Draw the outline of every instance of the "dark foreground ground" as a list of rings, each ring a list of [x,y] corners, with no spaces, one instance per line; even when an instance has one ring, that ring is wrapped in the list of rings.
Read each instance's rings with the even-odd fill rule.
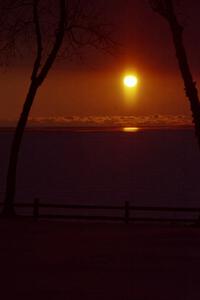
[[[62,299],[99,300],[115,299],[124,300],[149,300],[153,299],[166,300],[178,299],[185,300],[200,299],[200,228],[144,226],[140,225],[79,223],[41,221],[35,222],[26,220],[10,221],[0,220],[0,287],[0,299],[25,299],[29,300],[38,299],[58,300]]]

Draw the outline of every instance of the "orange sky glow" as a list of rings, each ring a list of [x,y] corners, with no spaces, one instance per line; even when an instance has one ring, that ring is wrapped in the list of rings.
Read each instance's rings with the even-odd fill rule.
[[[39,91],[31,112],[31,117],[52,117],[77,115],[82,116],[94,115],[98,116],[113,115],[153,115],[157,114],[186,115],[190,114],[188,104],[185,98],[182,83],[178,74],[171,76],[163,74],[156,74],[140,71],[139,78],[139,83],[135,90],[125,91],[122,80],[123,68],[121,72],[100,72],[92,70],[90,71],[76,71],[66,72],[62,70],[56,70],[51,72],[47,80]],[[7,100],[2,102],[0,114],[0,119],[16,119],[20,112],[26,92],[28,81],[27,75],[28,71],[18,71],[14,70],[0,75],[0,79],[2,84],[2,89],[3,99]],[[21,82],[25,83],[22,86]]]
[[[191,117],[189,105],[184,93],[183,84],[179,72],[170,33],[166,23],[152,12],[148,5],[138,0],[134,0],[134,8],[132,1],[127,1],[127,5],[122,5],[122,0],[116,0],[114,13],[112,9],[112,0],[108,5],[111,15],[111,21],[119,20],[121,25],[118,29],[117,37],[123,46],[116,50],[116,54],[112,56],[97,53],[94,51],[90,52],[84,65],[79,61],[56,64],[39,90],[31,111],[30,120],[59,120],[73,116],[77,116],[81,118],[91,116],[101,117],[128,116],[140,117],[151,116],[182,116]],[[32,61],[22,61],[12,65],[5,71],[0,72],[1,103],[0,116],[0,122],[15,121],[20,114],[30,79]],[[188,6],[183,0],[183,10],[193,17],[185,31],[184,39],[186,43],[191,66],[198,84],[199,79],[198,62],[196,54],[199,53],[198,44],[194,37],[198,30],[196,24],[200,16],[194,13],[200,7],[198,3]],[[135,70],[139,79],[138,85],[134,90],[125,91],[123,83],[123,77],[127,70]]]

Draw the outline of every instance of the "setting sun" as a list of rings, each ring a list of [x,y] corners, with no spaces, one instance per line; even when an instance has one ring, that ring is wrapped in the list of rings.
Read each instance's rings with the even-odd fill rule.
[[[126,87],[130,88],[135,87],[138,83],[138,78],[134,75],[127,75],[126,77],[125,75],[123,82]]]

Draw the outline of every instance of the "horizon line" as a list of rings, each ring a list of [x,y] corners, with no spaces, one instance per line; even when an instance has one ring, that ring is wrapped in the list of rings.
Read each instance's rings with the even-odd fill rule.
[[[25,131],[34,131],[41,130],[46,131],[50,130],[71,131],[80,131],[84,132],[95,131],[112,131],[129,132],[133,132],[147,130],[191,130],[195,128],[191,125],[172,125],[168,124],[164,125],[154,125],[134,126],[130,125],[124,126],[113,125],[109,126],[105,125],[95,125],[83,126],[77,125],[79,126],[56,125],[52,126],[52,124],[48,125],[41,125],[40,123],[40,126],[36,125],[27,125],[25,129]],[[16,127],[17,126],[1,126],[0,124],[0,131],[14,131]]]

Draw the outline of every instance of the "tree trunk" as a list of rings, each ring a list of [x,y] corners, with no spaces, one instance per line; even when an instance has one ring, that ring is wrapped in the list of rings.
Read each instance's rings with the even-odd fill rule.
[[[3,216],[7,217],[11,217],[15,215],[14,202],[15,195],[16,189],[16,175],[19,152],[20,147],[23,135],[28,118],[29,113],[32,106],[33,101],[39,86],[36,80],[33,80],[30,85],[26,99],[24,104],[23,109],[16,128],[15,131],[11,148],[9,163],[7,176],[6,187],[6,192],[3,209],[2,214]]]
[[[187,96],[189,100],[192,113],[193,121],[195,128],[195,133],[198,141],[199,149],[200,147],[200,105],[196,83],[193,79],[189,66],[185,49],[183,44],[182,33],[182,27],[179,25],[177,20],[175,16],[172,16],[169,20],[170,27],[172,32],[173,40],[176,51],[176,55],[178,62],[180,70],[184,83],[186,96]]]
[[[159,14],[166,19],[169,24],[172,35],[173,41],[175,47],[177,60],[178,60],[179,67],[184,84],[186,97],[187,97],[189,101],[192,114],[192,119],[194,124],[195,130],[195,135],[196,135],[199,147],[200,149],[200,104],[197,87],[196,88],[196,83],[193,79],[190,69],[185,48],[184,45],[182,36],[183,28],[179,23],[179,22],[174,9],[174,0],[149,0],[151,6],[154,11]]]
[[[198,141],[199,149],[200,147],[200,105],[197,87],[196,88],[196,83],[193,79],[190,69],[188,61],[187,56],[182,37],[183,27],[180,25],[174,10],[174,5],[173,0],[164,0],[162,1],[150,1],[152,7],[154,11],[158,13],[162,16],[168,21],[172,35],[173,41],[175,47],[177,60],[178,60],[179,67],[184,84],[186,96],[190,103],[190,107],[192,112],[192,116],[195,129],[195,133]]]

